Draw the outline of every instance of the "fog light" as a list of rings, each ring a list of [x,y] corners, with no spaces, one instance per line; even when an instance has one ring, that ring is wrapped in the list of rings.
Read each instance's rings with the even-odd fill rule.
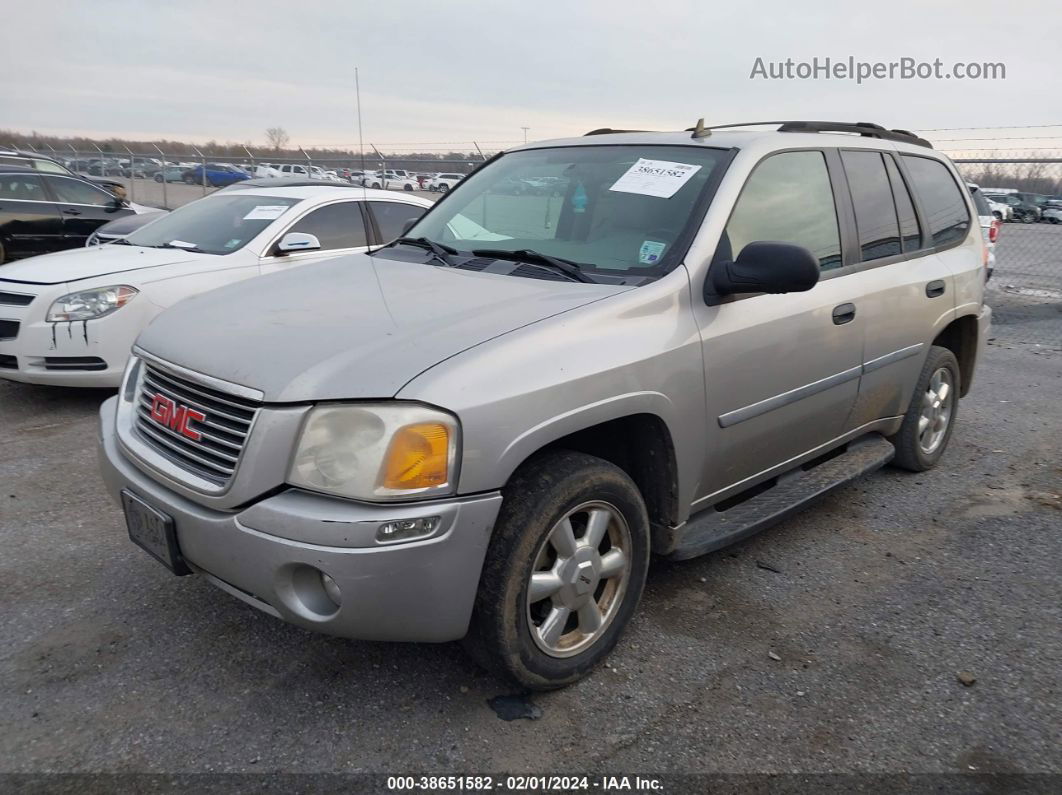
[[[432,534],[439,525],[442,517],[436,516],[413,519],[393,520],[380,525],[376,533],[376,540],[380,543],[390,543],[410,540]]]
[[[321,571],[321,582],[324,590],[328,597],[337,607],[341,605],[342,596],[339,587],[332,577]]]

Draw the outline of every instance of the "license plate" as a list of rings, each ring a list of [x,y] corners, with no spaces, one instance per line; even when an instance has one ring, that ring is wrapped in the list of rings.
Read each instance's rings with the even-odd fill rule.
[[[122,504],[126,519],[130,539],[154,557],[176,575],[180,576],[192,573],[180,553],[172,518],[149,505],[141,499],[127,490],[122,490],[121,495]]]

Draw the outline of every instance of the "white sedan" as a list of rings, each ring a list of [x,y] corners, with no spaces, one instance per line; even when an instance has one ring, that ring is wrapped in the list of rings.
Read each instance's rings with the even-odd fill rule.
[[[415,178],[390,175],[384,176],[376,175],[363,178],[362,184],[369,188],[395,190],[411,191],[419,189],[419,184]]]
[[[414,196],[336,186],[266,188],[219,192],[179,208],[109,245],[65,251],[26,259],[0,267],[0,378],[31,383],[77,386],[118,387],[132,344],[139,333],[158,313],[178,301],[227,284],[360,250],[398,238],[408,221],[422,215],[432,202]]]

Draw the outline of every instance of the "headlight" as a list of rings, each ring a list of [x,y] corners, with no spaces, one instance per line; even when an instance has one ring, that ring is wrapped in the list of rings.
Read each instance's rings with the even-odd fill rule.
[[[59,322],[87,320],[102,317],[122,307],[138,294],[138,290],[129,286],[120,285],[92,289],[64,295],[55,301],[50,308],[46,317],[46,322]]]
[[[380,404],[356,404],[321,406],[312,409],[305,421],[289,474],[289,482],[295,485],[356,499],[373,500],[395,500],[452,493],[455,487],[460,428],[455,417],[444,412],[416,404],[395,402]]]

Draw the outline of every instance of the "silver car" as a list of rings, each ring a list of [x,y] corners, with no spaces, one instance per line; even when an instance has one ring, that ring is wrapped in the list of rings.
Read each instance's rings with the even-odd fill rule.
[[[388,641],[464,641],[477,660],[530,689],[560,687],[588,673],[614,646],[639,602],[652,555],[681,560],[708,553],[763,529],[823,493],[887,463],[918,472],[939,463],[988,334],[983,241],[969,194],[949,160],[909,133],[869,125],[793,122],[739,130],[696,128],[672,133],[597,131],[584,137],[523,145],[482,165],[388,246],[217,289],[165,311],[140,335],[119,394],[102,407],[101,458],[105,481],[125,510],[130,538],[177,575],[194,573],[273,617],[332,635]],[[551,191],[514,195],[503,188],[514,180],[545,182]]]

